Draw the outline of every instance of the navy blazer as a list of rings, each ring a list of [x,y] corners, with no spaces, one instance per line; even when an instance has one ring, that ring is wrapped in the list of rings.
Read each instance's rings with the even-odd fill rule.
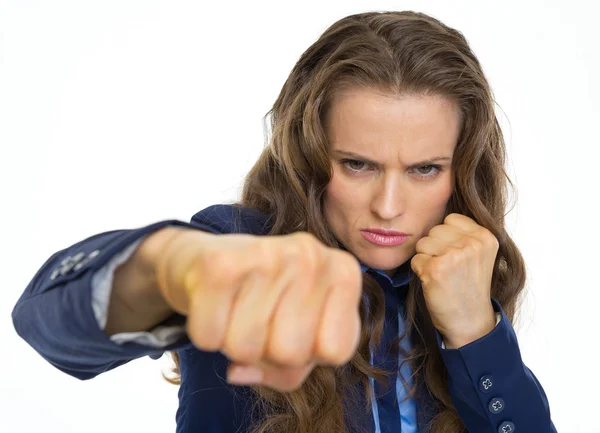
[[[149,356],[156,360],[166,351],[175,350],[180,354],[182,380],[179,392],[179,408],[176,415],[178,433],[246,431],[251,421],[251,399],[247,387],[231,385],[224,381],[229,360],[219,352],[199,351],[184,334],[177,342],[161,348],[151,347],[134,342],[116,343],[99,327],[92,310],[91,277],[114,256],[139,239],[165,226],[182,226],[216,233],[246,233],[260,235],[267,233],[269,220],[256,210],[223,204],[210,206],[194,215],[190,223],[176,220],[166,220],[140,228],[105,232],[92,236],[53,254],[36,273],[15,305],[11,316],[17,333],[45,359],[61,371],[81,380],[87,380],[137,358]],[[514,329],[497,301],[492,299],[495,311],[501,314],[501,320],[490,333],[459,349],[443,349],[441,335],[437,333],[438,344],[448,373],[448,389],[454,404],[469,433],[556,433],[545,392],[532,371],[523,363]],[[420,433],[427,433],[426,425],[435,414],[435,404],[422,384],[415,397],[418,402],[417,423]],[[391,396],[378,396],[381,417],[397,416],[397,412],[384,406],[397,404]],[[352,413],[353,424],[373,432],[373,421],[367,413]],[[393,426],[381,431],[400,432],[399,420],[387,419],[380,425]],[[168,320],[184,323],[185,317],[176,315]],[[386,291],[386,305],[391,299]],[[386,283],[375,275],[380,284]]]

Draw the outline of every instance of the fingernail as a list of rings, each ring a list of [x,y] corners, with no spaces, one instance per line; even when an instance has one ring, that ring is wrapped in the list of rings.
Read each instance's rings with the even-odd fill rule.
[[[233,367],[229,372],[227,380],[228,383],[244,385],[255,384],[260,383],[263,379],[263,372],[260,368],[256,367],[249,366],[241,367]]]

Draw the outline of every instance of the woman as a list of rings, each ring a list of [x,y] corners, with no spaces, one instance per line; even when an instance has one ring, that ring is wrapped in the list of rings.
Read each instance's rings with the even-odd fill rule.
[[[426,15],[412,12],[377,12],[352,15],[337,21],[299,58],[272,109],[272,138],[248,176],[239,203],[212,206],[197,213],[190,223],[168,220],[139,229],[101,233],[54,254],[34,277],[12,313],[17,332],[55,367],[86,380],[141,356],[159,357],[164,351],[172,351],[180,378],[177,432],[243,431],[262,432],[428,432],[432,433],[491,432],[555,432],[545,393],[532,372],[523,363],[511,324],[526,277],[523,259],[505,229],[505,146],[494,112],[492,93],[480,66],[462,34]]]

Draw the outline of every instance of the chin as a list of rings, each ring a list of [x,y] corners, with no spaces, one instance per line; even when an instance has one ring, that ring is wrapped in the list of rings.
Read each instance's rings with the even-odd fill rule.
[[[366,264],[371,267],[376,269],[385,271],[394,269],[400,266],[406,262],[406,260],[400,259],[396,259],[392,261],[388,259],[384,259],[378,260],[375,258],[369,257],[369,260],[361,260]]]

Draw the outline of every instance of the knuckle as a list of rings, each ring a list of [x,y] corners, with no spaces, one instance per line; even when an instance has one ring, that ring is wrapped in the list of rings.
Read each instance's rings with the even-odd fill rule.
[[[289,344],[278,344],[276,341],[269,345],[268,358],[274,362],[281,365],[292,366],[298,365],[302,363],[302,356],[295,347]]]
[[[186,330],[189,338],[193,345],[202,350],[209,351],[216,351],[220,349],[222,345],[222,334],[214,332],[212,333],[202,332],[198,332],[194,329],[188,323],[186,326]]]
[[[335,361],[337,365],[343,365],[351,361],[353,357],[354,352],[355,351],[350,348],[344,348],[337,351],[337,357]]]
[[[439,281],[444,280],[446,276],[448,271],[454,269],[460,262],[460,257],[456,254],[448,254],[449,260],[437,261],[432,264],[429,269],[430,270],[429,275],[435,280]]]
[[[253,256],[260,259],[261,263],[272,263],[276,257],[275,250],[273,246],[273,239],[267,238],[258,238],[256,244],[252,246],[252,251],[249,253]]]
[[[263,282],[268,281],[273,273],[273,266],[268,262],[259,262],[246,274],[244,283],[249,279],[258,280]]]
[[[464,242],[465,247],[475,252],[477,252],[481,250],[483,246],[483,242],[479,239],[475,237],[469,236]]]
[[[442,225],[436,225],[429,230],[428,235],[428,236],[433,237],[435,237],[438,232],[446,230],[446,228]]]
[[[295,235],[295,241],[287,244],[285,250],[287,259],[297,263],[301,263],[303,267],[307,267],[309,270],[313,270],[318,267],[321,257],[321,250],[319,246],[317,238],[312,234],[308,232],[297,232]]]
[[[300,340],[301,336],[289,328],[284,330],[285,326],[278,326],[273,329],[267,350],[267,358],[277,364],[288,366],[298,367],[305,364],[309,359],[311,355],[312,347],[308,347]]]
[[[319,268],[320,264],[320,256],[314,248],[310,249],[311,248],[306,248],[304,252],[301,256],[299,262],[303,269],[302,270],[307,274],[312,274]]]
[[[279,253],[282,259],[286,261],[293,261],[300,257],[302,253],[302,245],[301,245],[303,241],[299,234],[293,233],[287,240],[283,240],[279,249]]]
[[[300,232],[295,232],[293,235],[297,238],[303,241],[308,242],[313,242],[316,240],[316,236],[312,233],[307,231],[298,231]]]
[[[324,359],[327,363],[335,365],[341,365],[346,361],[347,355],[338,345],[332,344],[328,344],[326,345],[321,345],[318,354],[319,354],[319,358]]]
[[[203,268],[208,268],[212,269],[218,273],[226,274],[230,270],[234,268],[235,263],[234,257],[230,253],[223,251],[216,250],[208,254],[203,255],[200,259],[200,263]]]
[[[483,238],[485,239],[486,243],[495,248],[499,248],[499,241],[496,237],[489,229],[485,228],[483,228]]]
[[[456,213],[451,213],[446,216],[443,221],[444,223],[448,224],[452,224],[455,222],[460,222],[464,217],[464,216],[460,214],[455,212]]]
[[[308,252],[312,253],[318,251],[320,243],[317,237],[313,234],[309,232],[299,232],[297,241],[302,253]]]
[[[362,271],[360,265],[357,259],[350,253],[343,251],[340,252],[343,253],[339,258],[340,262],[339,264],[342,271],[340,274],[348,280],[352,282],[362,281]]]
[[[221,351],[230,359],[237,362],[251,364],[260,360],[262,353],[261,348],[257,345],[247,344],[242,340],[233,340],[228,338],[225,343]]]

